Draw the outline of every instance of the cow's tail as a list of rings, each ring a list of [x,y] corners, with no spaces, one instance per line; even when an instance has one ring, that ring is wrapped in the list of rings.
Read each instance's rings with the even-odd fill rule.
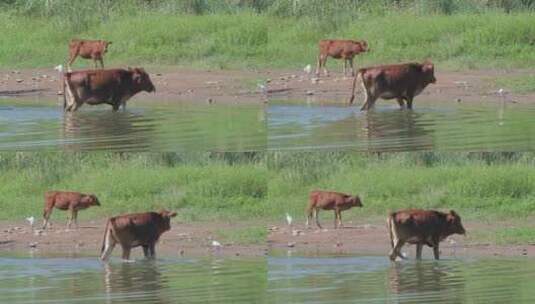
[[[63,108],[65,112],[66,110],[67,103],[67,99],[66,94],[67,96],[66,87],[66,83],[67,79],[65,74],[62,70],[61,74],[62,84],[63,102]]]
[[[356,76],[354,77],[352,87],[352,91],[351,96],[349,102],[350,105],[353,104],[355,96],[356,86],[357,82],[362,81],[363,81],[363,76],[364,70],[360,68]]]
[[[397,234],[395,230],[394,231],[395,227],[394,222],[395,213],[390,213],[387,219],[387,228],[389,233],[390,239],[391,248],[393,249],[394,247],[394,238],[397,238]]]
[[[111,221],[113,220],[109,219],[108,219],[106,223],[106,226],[103,238],[100,255],[101,259],[103,259],[103,255],[106,248],[106,244],[109,243],[109,238],[114,237],[112,236],[113,232],[113,225]]]

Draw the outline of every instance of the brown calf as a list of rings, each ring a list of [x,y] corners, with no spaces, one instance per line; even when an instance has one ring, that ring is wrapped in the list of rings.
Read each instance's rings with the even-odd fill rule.
[[[317,63],[316,76],[319,77],[321,67],[323,67],[325,76],[328,76],[328,72],[326,66],[327,57],[331,57],[335,59],[344,59],[344,76],[346,76],[347,66],[348,61],[351,68],[351,75],[354,76],[354,69],[353,60],[354,56],[359,54],[365,52],[369,51],[367,42],[362,40],[363,41],[345,40],[320,40],[319,45],[319,54]]]
[[[115,245],[118,243],[122,246],[122,259],[129,260],[131,248],[142,246],[145,257],[150,258],[155,257],[155,245],[163,233],[171,229],[170,224],[170,219],[176,216],[176,212],[170,212],[165,210],[160,212],[152,212],[122,215],[110,218],[107,220],[101,251],[101,260],[106,261],[111,254]]]
[[[398,257],[404,258],[400,252],[402,246],[406,243],[417,245],[416,259],[421,259],[423,244],[433,248],[434,258],[439,260],[439,243],[447,237],[453,234],[465,234],[466,232],[461,222],[461,218],[456,212],[452,210],[448,213],[431,210],[407,209],[391,213],[387,219],[387,226],[390,237],[392,250],[389,257],[393,261]]]
[[[79,56],[85,59],[93,59],[96,69],[97,67],[97,61],[100,62],[101,68],[104,68],[103,61],[103,55],[107,52],[108,46],[113,43],[108,41],[102,40],[92,40],[72,39],[69,44],[69,60],[66,67],[70,70],[70,67],[77,57]]]
[[[315,190],[317,191],[311,191],[309,195],[309,203],[306,211],[307,217],[306,226],[309,227],[309,221],[312,217],[314,215],[317,226],[321,229],[322,228],[319,222],[318,213],[319,215],[319,209],[328,210],[334,210],[335,215],[334,224],[334,228],[343,227],[341,213],[341,211],[349,209],[353,207],[362,207],[361,199],[357,196],[351,196],[351,195],[342,193],[327,191]]]
[[[349,103],[352,104],[354,100],[356,84],[360,79],[365,95],[365,102],[360,110],[368,110],[373,107],[378,98],[387,99],[396,99],[401,108],[405,108],[404,101],[406,101],[408,109],[412,109],[413,98],[422,92],[425,87],[430,84],[437,82],[434,73],[434,65],[427,61],[423,63],[408,63],[392,65],[387,65],[365,68],[360,69],[353,82],[352,93]]]
[[[64,111],[76,111],[82,104],[87,103],[91,105],[102,104],[102,103],[112,105],[114,111],[117,111],[121,105],[125,109],[126,105],[126,101],[136,94],[142,91],[150,92],[154,92],[155,88],[149,76],[143,68],[129,68],[128,70],[122,69],[96,70],[90,70],[70,72],[64,73],[63,81],[64,101]]]
[[[92,194],[85,194],[77,192],[55,191],[49,191],[45,193],[45,202],[43,214],[44,222],[42,229],[46,229],[48,222],[54,207],[61,210],[70,210],[70,217],[68,221],[68,227],[69,229],[73,221],[78,228],[77,217],[78,211],[93,206],[100,206],[100,203],[96,196]]]

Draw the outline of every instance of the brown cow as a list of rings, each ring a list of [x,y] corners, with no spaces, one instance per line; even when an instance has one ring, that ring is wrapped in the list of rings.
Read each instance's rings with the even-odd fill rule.
[[[346,76],[347,67],[347,63],[349,62],[351,69],[352,76],[354,76],[354,69],[353,60],[354,56],[359,54],[365,52],[369,51],[367,42],[363,40],[362,41],[348,40],[320,40],[319,45],[319,54],[317,63],[316,76],[319,77],[321,67],[323,67],[325,76],[328,76],[328,72],[326,66],[326,62],[328,57],[332,57],[335,59],[344,59],[344,76]]]
[[[103,60],[103,56],[107,51],[109,45],[113,43],[108,41],[102,40],[92,40],[72,39],[69,44],[69,60],[67,64],[68,71],[70,67],[77,57],[79,56],[85,59],[93,59],[96,69],[97,67],[97,61],[100,62],[101,68],[104,68]]]
[[[110,256],[115,245],[118,243],[122,246],[122,259],[129,260],[131,248],[142,246],[145,257],[150,258],[155,257],[155,245],[162,234],[171,229],[170,224],[170,219],[176,216],[176,213],[164,210],[158,213],[154,212],[121,215],[114,217],[108,219],[104,235],[101,252],[101,260],[106,261]]]
[[[341,213],[341,211],[349,209],[353,207],[363,207],[359,196],[350,196],[352,195],[336,192],[316,190],[317,191],[311,191],[309,195],[309,204],[306,211],[307,217],[306,226],[309,227],[309,221],[312,217],[314,215],[317,226],[321,229],[322,228],[319,222],[318,213],[319,215],[319,209],[328,210],[334,210],[335,215],[334,224],[334,228],[337,229],[337,223],[339,227],[343,227]]]
[[[368,110],[373,107],[378,98],[387,99],[396,99],[401,108],[405,108],[404,99],[407,103],[407,108],[412,109],[413,98],[422,92],[425,87],[431,83],[435,83],[436,79],[434,75],[434,64],[426,60],[424,63],[408,63],[392,65],[386,65],[359,69],[359,71],[353,82],[352,93],[349,103],[352,104],[354,100],[356,84],[360,79],[365,95],[365,103],[360,110]]]
[[[93,105],[105,103],[112,105],[114,111],[117,111],[122,104],[124,110],[126,106],[126,101],[136,94],[142,91],[150,92],[154,92],[155,88],[149,76],[143,68],[129,68],[128,70],[122,69],[96,70],[90,70],[70,72],[64,73],[63,81],[64,99],[64,111],[76,111],[84,102]]]
[[[77,192],[55,191],[49,191],[45,193],[45,203],[43,215],[44,219],[44,223],[42,229],[45,229],[49,222],[49,219],[54,207],[61,210],[70,210],[70,217],[68,221],[68,228],[70,228],[73,221],[78,228],[77,217],[78,211],[93,206],[100,206],[100,202],[94,194],[85,194]]]
[[[433,248],[435,260],[439,260],[439,243],[447,237],[453,234],[465,234],[466,232],[461,222],[461,218],[456,212],[452,210],[448,213],[431,210],[407,209],[391,213],[387,219],[387,226],[390,237],[392,250],[390,254],[390,258],[393,262],[398,256],[404,258],[400,252],[402,246],[406,243],[417,245],[416,259],[421,259],[423,244]]]

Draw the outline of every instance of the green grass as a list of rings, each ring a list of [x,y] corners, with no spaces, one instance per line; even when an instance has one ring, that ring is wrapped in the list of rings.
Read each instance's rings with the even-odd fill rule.
[[[511,227],[499,228],[495,230],[489,231],[487,230],[470,232],[469,237],[474,240],[478,243],[485,243],[501,245],[507,245],[511,244],[518,245],[535,244],[535,228],[532,224],[531,226]]]
[[[293,214],[297,221],[304,221],[304,210],[308,200],[308,191],[315,189],[329,189],[349,193],[358,194],[362,197],[364,207],[346,212],[344,217],[358,222],[370,217],[384,216],[390,211],[405,208],[435,208],[444,210],[455,209],[467,220],[514,219],[524,221],[535,213],[535,155],[530,153],[400,153],[375,155],[338,152],[326,153],[317,153],[274,153],[269,155],[268,214],[282,221],[285,212]],[[323,212],[323,220],[331,220],[332,216],[331,212]]]
[[[532,50],[535,43],[534,3],[515,4],[508,8],[503,4],[482,6],[481,1],[435,1],[431,5],[424,1],[402,1],[403,5],[397,7],[391,2],[345,0],[334,2],[302,1],[295,8],[291,1],[253,1],[242,6],[225,1],[155,1],[154,5],[144,5],[126,1],[111,4],[97,1],[57,1],[45,7],[44,1],[17,1],[18,5],[6,7],[0,15],[4,30],[0,32],[0,65],[5,68],[51,67],[65,61],[67,56],[67,43],[72,37],[105,39],[113,41],[106,59],[107,65],[148,65],[158,66],[171,65],[218,69],[237,68],[301,68],[307,64],[312,64],[316,61],[318,40],[326,38],[349,38],[367,39],[372,51],[357,58],[357,66],[431,58],[442,68],[460,69],[490,67],[535,67],[535,54]],[[79,60],[75,67],[92,66],[88,60]],[[330,68],[339,68],[342,64],[331,59]]]
[[[164,153],[160,154],[130,153],[34,153],[0,153],[0,191],[1,195],[0,200],[0,220],[21,220],[31,215],[41,218],[43,203],[43,193],[48,190],[69,190],[96,194],[103,206],[91,208],[82,212],[81,219],[96,219],[123,213],[157,210],[163,208],[178,211],[179,220],[190,222],[224,219],[253,219],[262,216],[267,192],[267,174],[264,155],[260,153],[238,153],[212,154],[208,153],[184,154]],[[65,219],[67,213],[56,211],[52,216],[53,220]]]

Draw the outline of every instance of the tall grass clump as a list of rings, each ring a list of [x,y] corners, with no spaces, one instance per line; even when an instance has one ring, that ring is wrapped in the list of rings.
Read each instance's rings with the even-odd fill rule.
[[[195,154],[184,154],[164,153],[160,154],[140,153],[39,153],[0,153],[0,193],[0,219],[22,219],[26,216],[33,215],[39,217],[43,207],[43,193],[48,190],[69,190],[97,194],[103,207],[90,209],[83,213],[85,218],[94,218],[129,212],[155,210],[163,208],[177,210],[182,220],[238,219],[259,217],[262,213],[264,201],[267,194],[267,172],[263,153]],[[57,217],[65,217],[64,213],[58,212]]]
[[[533,153],[427,153],[356,154],[343,152],[323,153],[271,153],[268,158],[269,176],[268,213],[279,217],[286,212],[298,215],[303,214],[308,198],[308,192],[314,189],[325,189],[362,195],[364,208],[347,215],[356,218],[373,215],[384,216],[387,212],[402,208],[420,208],[457,209],[469,218],[502,217],[526,218],[535,214],[535,162]]]

